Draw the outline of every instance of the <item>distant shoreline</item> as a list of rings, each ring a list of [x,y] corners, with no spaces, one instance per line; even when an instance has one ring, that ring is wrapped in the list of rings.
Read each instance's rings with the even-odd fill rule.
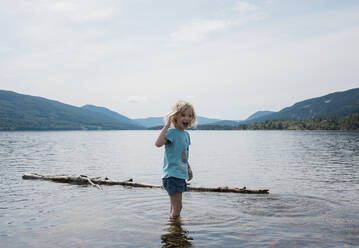
[[[339,118],[331,117],[333,118],[317,118],[309,120],[277,120],[251,124],[239,124],[238,126],[234,126],[204,125],[200,125],[195,128],[188,130],[197,131],[243,131],[248,130],[252,131],[259,130],[271,130],[302,131],[359,131],[359,114],[352,114],[347,117]],[[139,129],[116,129],[96,127],[85,128],[87,127],[78,128],[29,128],[23,127],[17,128],[13,126],[8,128],[0,127],[1,132],[30,131],[39,131],[37,132],[46,131],[152,131],[161,130],[163,126],[157,126],[149,128]]]

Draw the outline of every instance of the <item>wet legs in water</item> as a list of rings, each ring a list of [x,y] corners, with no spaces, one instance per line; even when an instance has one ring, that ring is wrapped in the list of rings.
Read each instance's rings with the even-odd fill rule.
[[[170,196],[171,207],[170,212],[170,216],[172,220],[177,219],[180,215],[182,208],[182,192],[176,192],[175,194],[171,195]]]

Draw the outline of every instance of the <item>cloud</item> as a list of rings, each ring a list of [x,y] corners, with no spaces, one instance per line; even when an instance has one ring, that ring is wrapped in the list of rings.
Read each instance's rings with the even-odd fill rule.
[[[95,6],[91,6],[91,2],[87,2],[80,1],[76,2],[72,1],[59,1],[53,3],[49,6],[49,10],[55,13],[63,15],[75,22],[81,22],[96,21],[108,19],[114,16],[115,13],[113,9],[109,8],[101,7],[103,8],[98,8]]]
[[[220,20],[202,20],[198,21],[195,21],[187,24],[183,26],[177,31],[172,33],[171,36],[173,42],[176,43],[195,43],[200,42],[204,40],[211,34],[217,31],[224,29],[230,25],[230,21]]]
[[[260,10],[258,6],[251,3],[249,3],[244,1],[240,1],[236,3],[235,9],[240,12],[252,12]]]
[[[270,2],[266,2],[261,5],[257,5],[246,1],[238,1],[234,6],[234,10],[236,11],[238,15],[236,17],[232,22],[240,25],[244,25],[250,22],[263,20],[269,17],[269,10],[265,8],[270,5]]]
[[[18,77],[14,74],[4,74],[0,76],[3,78],[8,79],[10,79]]]
[[[267,16],[267,12],[260,6],[246,1],[238,1],[231,7],[232,13],[234,10],[235,15],[228,15],[220,19],[205,19],[189,22],[179,27],[177,31],[173,32],[170,36],[174,45],[189,43],[198,43],[208,39],[212,35],[216,34],[220,31],[231,28],[231,29],[241,27],[246,24],[252,21],[264,20]]]
[[[3,54],[12,52],[15,50],[13,48],[9,47],[0,46],[0,53]]]
[[[126,101],[126,102],[131,103],[142,103],[147,102],[147,97],[145,96],[129,96]]]

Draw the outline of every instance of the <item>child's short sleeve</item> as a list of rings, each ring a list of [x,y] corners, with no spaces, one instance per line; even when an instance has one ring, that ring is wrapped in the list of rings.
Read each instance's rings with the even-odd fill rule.
[[[192,144],[191,143],[191,141],[190,136],[188,132],[186,132],[186,133],[188,140],[188,145]]]
[[[171,144],[174,140],[175,132],[174,134],[175,130],[174,128],[171,128],[167,130],[165,137]]]

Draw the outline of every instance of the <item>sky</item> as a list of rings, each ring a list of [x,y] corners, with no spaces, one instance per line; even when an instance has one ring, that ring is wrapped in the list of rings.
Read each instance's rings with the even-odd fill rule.
[[[359,1],[344,0],[197,0],[0,0],[0,89],[14,91],[18,93],[43,97],[79,107],[88,104],[105,107],[131,118],[142,118],[165,115],[177,100],[186,100],[193,104],[198,115],[212,118],[243,120],[257,111],[267,110],[278,111],[302,100],[359,87]]]

